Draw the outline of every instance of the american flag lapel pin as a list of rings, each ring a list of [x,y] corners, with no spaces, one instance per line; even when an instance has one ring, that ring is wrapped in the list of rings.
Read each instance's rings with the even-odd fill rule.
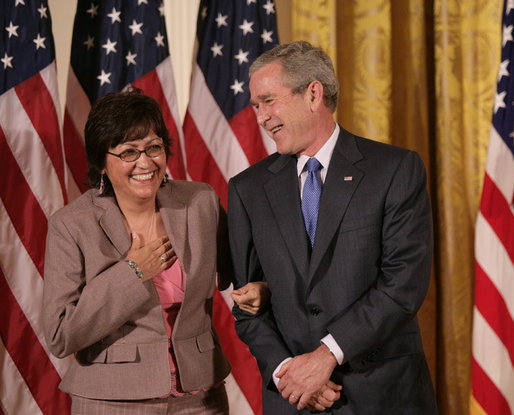
[[[351,181],[353,180],[353,176],[344,176],[344,179],[342,180],[347,181]]]

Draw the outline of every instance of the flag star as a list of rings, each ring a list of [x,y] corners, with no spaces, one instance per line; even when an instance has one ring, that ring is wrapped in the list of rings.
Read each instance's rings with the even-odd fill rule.
[[[94,37],[88,35],[88,39],[82,43],[86,45],[88,50],[94,47]]]
[[[227,21],[228,15],[223,15],[220,13],[218,13],[218,15],[215,20],[216,20],[217,24],[218,29],[219,28],[222,26],[228,26]]]
[[[46,37],[41,37],[41,36],[38,32],[37,38],[33,39],[33,41],[36,45],[36,46],[37,51],[40,47],[46,49],[46,47],[44,43],[46,39]]]
[[[510,26],[505,26],[503,27],[502,46],[505,46],[507,42],[508,41],[512,41],[513,39],[512,33],[513,25],[508,25]]]
[[[156,40],[157,46],[165,46],[164,39],[164,37],[159,31],[154,38],[155,42]]]
[[[264,29],[262,34],[261,35],[262,40],[265,45],[267,42],[273,42],[272,38],[273,32],[274,31],[269,31],[266,29]]]
[[[238,93],[242,93],[244,92],[243,89],[244,82],[240,81],[239,81],[236,79],[232,85],[229,87],[234,91],[234,95],[237,95]]]
[[[256,4],[256,0],[247,0],[247,5],[254,4]]]
[[[267,0],[267,2],[263,7],[266,11],[266,15],[269,15],[275,13],[274,6],[273,2],[271,0]]]
[[[219,56],[223,56],[223,54],[221,50],[224,46],[225,45],[218,45],[218,44],[216,41],[213,46],[209,49],[213,52],[213,57]]]
[[[508,70],[507,68],[510,62],[510,61],[508,58],[500,63],[500,68],[498,74],[498,83],[504,75],[508,77],[510,75]]]
[[[48,9],[42,5],[37,9],[40,14],[40,18],[47,18],[47,11]]]
[[[120,17],[121,11],[117,11],[113,6],[111,13],[107,14],[107,16],[111,18],[111,22],[113,25],[116,21],[121,23],[121,19]]]
[[[25,5],[25,4],[24,0],[16,0],[15,5],[15,7],[19,5],[20,4]]]
[[[5,28],[6,31],[9,32],[9,37],[10,39],[13,35],[17,37],[19,36],[17,32],[17,31],[19,27],[18,25],[14,26],[12,21],[11,21],[8,27]]]
[[[254,31],[252,28],[252,24],[253,26],[254,22],[248,22],[245,18],[242,25],[239,25],[239,28],[243,31],[243,35],[245,35],[249,33],[253,33]]]
[[[93,4],[95,3],[91,3],[91,7],[85,12],[91,14],[90,18],[91,17],[92,18],[97,15],[98,15],[98,7],[100,6]]]
[[[112,73],[111,72],[107,73],[106,73],[102,68],[101,75],[97,76],[97,80],[98,78],[100,81],[100,85],[102,86],[106,83],[111,84],[110,79],[109,79]]]
[[[248,56],[249,52],[243,52],[242,48],[241,50],[240,48],[238,54],[233,57],[238,60],[238,64],[240,65],[245,62],[248,63]]]
[[[148,0],[138,0],[138,6],[140,6],[142,4],[148,4]]]
[[[163,1],[158,8],[159,12],[161,16],[164,16],[165,12],[165,8],[164,3]]]
[[[130,64],[136,65],[136,63],[135,59],[137,55],[138,54],[133,54],[130,50],[125,57],[125,58],[127,62],[127,66],[130,66]]]
[[[506,106],[504,99],[505,99],[506,91],[502,91],[501,93],[497,93],[495,97],[494,108],[494,113],[495,113],[501,108],[505,108]]]
[[[507,16],[512,9],[514,9],[514,0],[508,0],[506,7],[505,15]]]
[[[132,37],[133,36],[137,33],[141,34],[143,33],[141,29],[143,23],[137,23],[134,19],[131,25],[127,26],[131,29],[132,33]]]
[[[115,40],[115,42],[111,42],[111,41],[108,37],[107,41],[108,42],[101,46],[106,49],[106,55],[107,55],[111,52],[115,53],[117,52],[115,48],[115,47],[117,43]]]
[[[0,59],[0,60],[4,65],[4,69],[6,69],[8,67],[13,68],[12,63],[13,56],[8,56],[7,53],[5,53],[4,58]]]

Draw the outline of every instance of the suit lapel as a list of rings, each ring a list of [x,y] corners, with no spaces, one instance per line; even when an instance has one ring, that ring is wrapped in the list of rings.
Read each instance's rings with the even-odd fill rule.
[[[339,136],[332,156],[323,189],[321,198],[315,242],[312,253],[309,270],[309,278],[312,279],[335,234],[340,228],[340,224],[346,211],[353,194],[365,174],[352,164],[363,158],[356,145],[354,138],[351,134],[342,129]]]
[[[171,190],[167,187],[159,189],[157,196],[157,201],[165,228],[177,256],[181,261],[182,266],[186,265],[184,259],[185,249],[187,238],[187,213],[186,204],[173,196],[173,182],[170,183]]]
[[[275,175],[264,185],[264,189],[277,223],[280,232],[286,244],[290,254],[296,266],[302,275],[306,278],[308,267],[308,249],[306,233],[300,206],[300,198],[298,186],[298,181],[296,165],[296,158],[292,156],[282,155],[269,167],[269,171]]]
[[[93,200],[93,204],[101,208],[102,210],[99,214],[99,224],[115,248],[119,253],[122,256],[126,254],[130,248],[131,244],[131,239],[128,233],[120,210],[113,196],[100,197],[95,194],[92,196]]]

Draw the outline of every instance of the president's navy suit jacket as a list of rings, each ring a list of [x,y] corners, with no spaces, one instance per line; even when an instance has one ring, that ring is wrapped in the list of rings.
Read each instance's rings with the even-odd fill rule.
[[[267,280],[271,293],[270,306],[255,317],[234,306],[237,333],[250,348],[258,363],[263,379],[264,414],[297,413],[279,394],[272,380],[272,372],[285,358],[313,351],[320,345],[320,339],[330,333],[344,352],[346,363],[335,368],[332,380],[343,386],[342,396],[332,413],[351,414],[436,414],[434,392],[425,358],[416,314],[426,295],[429,284],[432,255],[432,224],[430,203],[426,188],[426,172],[420,157],[414,152],[355,136],[341,128],[323,187],[315,242],[311,252],[303,221],[295,156],[275,153],[231,179],[229,185],[229,234],[237,288],[250,281]]]

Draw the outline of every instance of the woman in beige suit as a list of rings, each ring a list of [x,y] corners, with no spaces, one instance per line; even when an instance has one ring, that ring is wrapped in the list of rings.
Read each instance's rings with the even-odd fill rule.
[[[158,103],[137,91],[106,95],[93,106],[86,125],[85,136],[90,182],[93,188],[59,211],[49,221],[45,265],[44,320],[46,341],[52,353],[61,358],[74,353],[74,358],[59,387],[72,396],[72,414],[227,414],[229,409],[223,380],[230,373],[230,365],[221,348],[212,323],[212,301],[217,275],[219,289],[226,289],[232,280],[231,265],[225,231],[225,214],[214,191],[206,184],[172,180],[168,182],[165,175],[170,142]]]

